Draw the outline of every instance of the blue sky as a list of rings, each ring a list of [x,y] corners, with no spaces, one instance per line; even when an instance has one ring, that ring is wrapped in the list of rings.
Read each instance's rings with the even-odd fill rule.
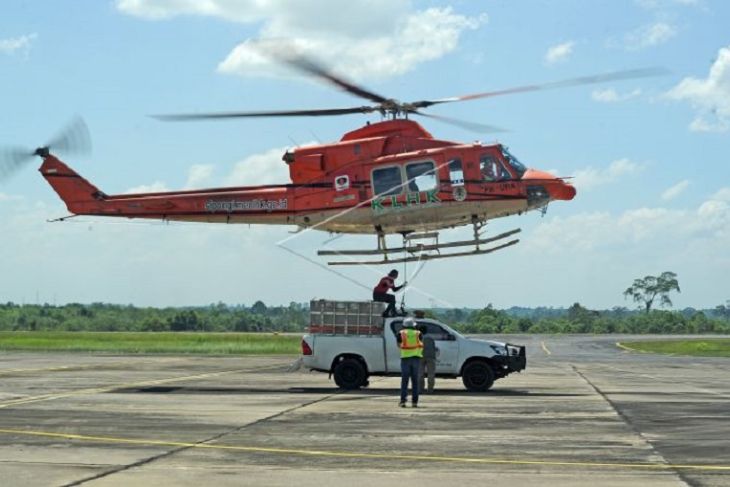
[[[85,117],[95,146],[92,156],[64,159],[108,194],[153,188],[172,189],[286,181],[287,172],[279,157],[285,148],[317,140],[332,141],[369,119],[358,115],[327,119],[279,119],[217,123],[164,124],[146,116],[153,113],[353,106],[361,100],[262,62],[247,46],[256,40],[283,37],[315,54],[338,72],[380,93],[404,100],[450,96],[638,67],[663,66],[672,72],[667,76],[438,106],[431,112],[510,128],[498,138],[529,166],[576,178],[577,199],[552,204],[544,218],[536,213],[490,222],[491,233],[522,227],[521,244],[489,256],[428,263],[415,279],[407,298],[411,305],[494,306],[563,306],[578,301],[590,307],[633,306],[621,296],[634,278],[669,270],[677,272],[683,292],[673,298],[676,306],[712,307],[730,298],[730,34],[730,2],[694,0],[412,2],[405,0],[351,0],[343,10],[341,2],[143,0],[30,2],[7,0],[0,9],[0,145],[39,146],[76,113]],[[254,302],[283,303],[319,298],[364,299],[385,268],[345,269],[343,278],[276,246],[291,228],[200,225],[166,225],[85,218],[75,223],[46,223],[46,219],[65,215],[65,208],[32,166],[0,184],[0,301],[64,303],[102,301],[156,306]],[[438,138],[469,141],[480,136],[427,119],[422,124]],[[296,252],[312,257],[329,235],[314,232],[287,242]],[[341,247],[371,247],[374,239],[343,236]],[[471,230],[451,231],[445,238],[462,238]]]

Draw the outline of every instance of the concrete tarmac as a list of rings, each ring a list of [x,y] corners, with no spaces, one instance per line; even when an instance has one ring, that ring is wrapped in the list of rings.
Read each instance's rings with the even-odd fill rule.
[[[528,370],[499,381],[485,394],[466,393],[460,380],[437,380],[437,393],[423,396],[418,409],[397,407],[399,378],[372,378],[369,389],[341,393],[323,373],[287,372],[291,357],[134,356],[52,353],[3,353],[0,357],[0,486],[201,486],[210,485],[315,486],[336,485],[361,486],[534,485],[586,486],[730,486],[730,359],[695,358],[634,353],[618,348],[614,342],[630,338],[613,336],[509,336],[509,341],[528,345]]]

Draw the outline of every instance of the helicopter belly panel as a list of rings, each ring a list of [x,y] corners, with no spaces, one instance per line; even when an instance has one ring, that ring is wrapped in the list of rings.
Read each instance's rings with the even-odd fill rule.
[[[397,233],[413,231],[433,231],[467,224],[472,221],[472,215],[476,215],[479,220],[487,220],[520,213],[527,211],[527,201],[523,199],[475,201],[461,203],[453,202],[435,207],[400,208],[376,213],[370,208],[362,208],[345,211],[330,211],[307,215],[308,223],[301,222],[302,226],[312,226],[319,230],[346,233],[375,233],[375,227],[379,226],[386,233]],[[296,217],[301,221],[303,217]]]

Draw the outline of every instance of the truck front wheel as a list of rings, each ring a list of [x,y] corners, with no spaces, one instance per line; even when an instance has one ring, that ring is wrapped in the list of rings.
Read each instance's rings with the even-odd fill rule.
[[[364,385],[367,379],[367,376],[365,368],[359,360],[352,358],[347,358],[337,363],[334,369],[334,380],[338,387],[349,390],[357,389]]]
[[[462,372],[462,381],[467,390],[474,392],[483,392],[489,390],[492,386],[494,382],[494,373],[490,365],[483,361],[474,361],[465,365]]]

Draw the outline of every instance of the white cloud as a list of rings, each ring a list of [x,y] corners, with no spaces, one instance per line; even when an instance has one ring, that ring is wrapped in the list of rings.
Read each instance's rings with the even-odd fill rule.
[[[474,29],[481,25],[482,20],[454,14],[450,8],[433,8],[408,15],[396,26],[393,32],[377,36],[352,37],[350,33],[332,33],[324,31],[287,39],[293,49],[305,55],[312,55],[322,59],[340,71],[355,79],[372,78],[384,78],[412,71],[420,63],[439,58],[456,48],[461,33],[466,29]],[[247,76],[276,73],[276,68],[257,51],[255,40],[247,40],[236,47],[217,68],[220,72]],[[281,37],[285,32],[269,28],[262,39]]]
[[[661,196],[662,200],[668,201],[674,199],[686,190],[690,183],[690,180],[685,179],[670,187],[663,192]]]
[[[184,189],[188,190],[214,186],[250,186],[270,184],[286,184],[290,182],[289,167],[281,158],[286,151],[286,147],[279,148],[273,148],[257,154],[253,154],[236,163],[230,173],[222,180],[214,180],[213,175],[216,166],[208,164],[197,164],[190,167]],[[170,191],[166,183],[157,181],[151,184],[141,185],[126,190],[122,194],[148,193]],[[314,142],[306,142],[298,147],[314,146]],[[0,194],[0,201],[2,201],[2,194]]]
[[[117,0],[117,8],[124,13],[152,20],[166,19],[182,15],[198,15],[216,17],[243,22],[248,22],[258,19],[262,12],[262,6],[255,1],[245,1],[233,2],[202,0]]]
[[[260,53],[255,46],[260,40],[285,39],[289,45],[303,54],[313,55],[353,78],[382,78],[402,74],[412,70],[420,63],[439,58],[456,49],[460,37],[464,31],[478,28],[488,20],[485,14],[471,17],[455,13],[451,7],[414,10],[408,0],[350,0],[346,6],[334,0],[319,0],[304,2],[288,2],[281,0],[232,2],[221,0],[194,1],[190,0],[118,0],[117,8],[125,13],[149,19],[165,19],[180,15],[196,15],[209,16],[242,23],[261,23],[260,30],[256,38],[249,38],[234,48],[218,66],[219,72],[247,76],[276,75],[278,71]],[[345,7],[347,15],[331,15]]]
[[[643,169],[643,165],[633,162],[626,158],[623,158],[612,162],[607,168],[599,169],[588,167],[575,172],[573,181],[576,187],[583,190],[595,187],[601,185],[615,182],[623,176],[637,173]]]
[[[711,196],[711,200],[727,202],[730,202],[730,187],[724,187],[719,190]]]
[[[730,187],[724,187],[719,190],[700,206],[698,210],[698,215],[705,220],[711,221],[719,225],[723,225],[730,226]]]
[[[555,217],[539,225],[534,231],[531,239],[526,240],[526,245],[537,251],[547,251],[553,253],[570,252],[582,252],[591,253],[610,248],[639,244],[644,250],[656,244],[657,248],[666,249],[669,243],[673,253],[682,254],[691,245],[704,245],[714,253],[722,253],[724,263],[730,265],[725,251],[730,242],[730,203],[709,199],[695,209],[640,208],[628,210],[616,215],[606,212],[582,213],[565,218]]]
[[[632,91],[621,93],[612,88],[606,89],[599,89],[592,92],[591,96],[594,101],[605,103],[612,103],[624,101],[640,96],[642,92],[641,89],[636,89]]]
[[[636,0],[636,3],[642,7],[648,9],[661,9],[669,7],[674,4],[678,5],[691,6],[695,6],[700,5],[700,0]]]
[[[317,274],[317,270],[280,250],[272,243],[286,235],[287,227],[199,224],[80,216],[63,223],[48,223],[47,219],[67,214],[60,200],[48,205],[26,201],[0,206],[0,253],[14,257],[3,261],[2,272],[14,279],[0,279],[0,293],[5,301],[27,302],[40,293],[40,302],[91,302],[100,301],[161,306],[172,305],[180,306],[199,305],[221,301],[236,303],[265,299],[266,303],[292,300],[305,301],[310,290],[304,288],[298,291],[295,284],[284,291],[278,286],[270,292],[261,290],[261,282],[240,282],[240,268],[258,275],[268,271],[273,282],[284,282],[291,272]],[[206,289],[188,285],[192,278],[214,281],[222,287]],[[270,264],[284,261],[281,267]],[[113,274],[115,279],[104,278]],[[302,295],[290,298],[298,292]]]
[[[131,188],[130,188],[123,192],[123,194],[151,193],[170,191],[164,182],[157,181],[153,183],[148,185],[141,185]]]
[[[214,169],[214,165],[196,164],[189,169],[188,176],[184,189],[198,189],[210,184],[212,174]]]
[[[20,196],[16,196],[10,195],[0,192],[0,202],[9,201],[15,201],[21,199],[21,197]]]
[[[572,53],[575,42],[573,41],[569,41],[551,47],[548,49],[544,57],[545,63],[549,65],[567,61]]]
[[[688,101],[697,111],[695,118],[690,125],[690,131],[711,131],[722,132],[730,130],[730,46],[720,48],[717,58],[710,68],[707,78],[703,79],[689,77],[685,78],[677,85],[664,95],[668,98],[679,101]]]
[[[237,163],[232,171],[223,183],[228,186],[244,186],[270,184],[282,184],[290,182],[288,165],[282,160],[282,156],[287,148],[274,148],[262,153],[252,155]]]
[[[17,52],[21,51],[27,54],[31,47],[33,41],[37,38],[37,34],[33,33],[32,34],[24,35],[14,38],[0,39],[0,53],[7,54],[14,54]]]
[[[624,35],[623,42],[624,48],[628,50],[639,50],[660,45],[668,41],[678,33],[675,27],[665,22],[658,21],[653,23],[642,26]]]
[[[333,0],[310,0],[306,2],[293,2],[284,0],[117,0],[117,8],[124,13],[151,20],[164,20],[179,16],[206,16],[228,21],[247,24],[257,22],[264,22],[263,29],[284,32],[285,36],[299,35],[303,32],[319,30],[350,32],[359,35],[390,30],[399,17],[409,8],[410,0],[355,0],[348,2],[346,15],[332,15],[333,11],[342,11],[342,4]],[[285,28],[291,29],[286,33]]]

